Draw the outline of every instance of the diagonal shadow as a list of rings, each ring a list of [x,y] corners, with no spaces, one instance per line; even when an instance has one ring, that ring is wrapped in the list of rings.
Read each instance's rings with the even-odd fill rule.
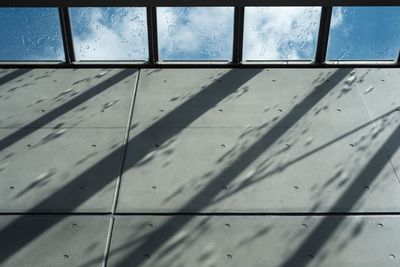
[[[215,203],[229,197],[234,194],[264,179],[282,171],[286,169],[304,159],[320,151],[352,134],[356,133],[356,132],[373,124],[377,121],[393,114],[394,113],[398,113],[398,109],[396,108],[385,113],[380,116],[373,119],[369,122],[363,124],[337,137],[332,140],[321,145],[295,158],[288,161],[284,164],[269,171],[265,173],[257,179],[253,179],[245,184],[236,189],[231,191],[223,196],[219,198],[214,200]]]
[[[378,175],[389,162],[390,159],[400,146],[399,138],[400,130],[400,126],[398,126],[377,151],[365,166],[361,172],[347,188],[346,190],[336,202],[333,206],[336,207],[343,207],[345,213],[350,211],[365,192],[364,186],[372,183]],[[301,267],[306,266],[313,259],[309,258],[305,259],[304,254],[305,255],[311,255],[315,258],[317,253],[321,250],[324,245],[337,229],[344,220],[346,216],[340,216],[330,217],[326,216],[321,222],[298,248],[280,267],[290,267],[294,266]],[[381,153],[385,153],[388,157],[388,161],[380,160]],[[390,150],[384,149],[390,145]],[[332,210],[327,213],[332,213],[335,211]],[[304,259],[301,262],[299,259]]]
[[[27,73],[31,71],[31,69],[18,69],[0,78],[0,86],[1,86],[14,79]]]
[[[136,70],[132,69],[126,69],[116,74],[104,81],[94,86],[88,90],[65,103],[52,110],[46,114],[40,117],[21,128],[11,134],[0,140],[0,151],[1,151],[10,146],[29,135],[38,129],[38,125],[45,125],[49,123],[85,102],[104,91],[136,72]]]
[[[177,213],[184,213],[189,210],[193,213],[198,213],[204,208],[211,204],[213,199],[222,191],[220,184],[229,184],[237,177],[257,158],[268,149],[296,123],[322,99],[341,81],[353,70],[351,69],[338,69],[334,74],[317,87],[298,104],[270,130],[249,148],[241,154],[239,158],[234,161],[218,175],[207,185],[180,209]],[[140,245],[132,251],[123,259],[114,265],[118,267],[129,266],[139,266],[147,259],[142,255],[147,255],[151,252],[157,250],[170,239],[185,225],[191,220],[192,216],[184,216],[177,220],[175,216],[165,222],[165,224],[147,236],[146,240]],[[126,162],[128,168],[134,166],[135,162]]]
[[[221,88],[220,83],[214,82],[149,127],[145,129],[129,142],[136,142],[151,133],[153,127],[159,127],[169,121],[181,114],[186,115],[182,128],[177,128],[162,137],[162,144],[166,142],[181,131],[187,126],[221,101],[231,94],[235,93],[235,90],[251,79],[263,70],[259,69],[253,69],[243,70],[233,69],[228,72],[219,78],[219,81],[229,86]],[[94,165],[82,173],[62,188],[30,209],[27,213],[34,213],[35,211],[42,210],[51,203],[61,202],[65,199],[72,199],[67,197],[78,188],[83,182],[92,184],[83,192],[71,200],[68,204],[71,211],[87,200],[111,182],[117,177],[110,177],[100,180],[96,179],[96,174],[99,168],[105,168],[110,160],[116,157],[121,157],[122,146],[116,148],[109,154]],[[63,213],[49,223],[43,223],[40,227],[36,227],[26,235],[15,238],[14,234],[20,229],[26,226],[29,219],[29,215],[23,215],[6,227],[0,230],[0,238],[8,245],[3,247],[0,252],[0,264],[12,255],[35,239],[47,230],[53,225],[62,220],[67,214]],[[212,98],[203,109],[197,109],[195,112],[191,107],[217,90],[218,90],[219,94]],[[142,154],[129,163],[128,167],[132,167],[155,148],[149,148],[141,151]],[[61,109],[54,112],[51,117],[38,119],[40,123],[48,122],[58,114],[63,114]],[[64,108],[71,109],[83,100],[76,100],[71,104],[63,104]],[[124,70],[121,75],[130,75],[132,70]],[[0,148],[9,144],[2,141]],[[12,140],[9,136],[9,142],[17,140],[15,136]],[[17,137],[22,138],[26,135],[21,133]],[[91,94],[88,94],[84,99],[88,99]],[[99,88],[105,90],[105,88],[101,87]]]

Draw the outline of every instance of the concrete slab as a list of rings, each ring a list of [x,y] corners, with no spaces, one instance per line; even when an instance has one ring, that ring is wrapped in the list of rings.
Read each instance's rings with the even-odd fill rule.
[[[1,85],[0,90],[0,127],[62,127],[66,128],[73,127],[126,127],[132,97],[132,93],[136,77],[136,70],[110,69],[37,69],[15,75],[9,71],[6,78],[7,82]]]
[[[193,216],[125,216],[117,217],[113,234],[108,264],[108,267],[133,266],[263,266],[267,265],[272,267],[307,266],[322,266],[326,267],[345,266],[373,267],[378,266],[395,266],[398,259],[400,240],[398,229],[400,225],[400,216],[332,216],[328,217],[300,216]]]
[[[17,80],[21,79],[18,77],[20,77],[27,73],[31,71],[31,69],[0,69],[0,86],[2,86],[9,82],[14,81],[12,80]]]
[[[6,77],[6,76],[11,74],[12,73],[16,71],[16,69],[0,69],[0,79]],[[6,82],[5,80],[4,83]]]
[[[400,122],[400,111],[395,110],[394,112],[383,117],[375,121],[375,131],[374,135],[376,140],[387,140],[384,147],[387,155],[390,159],[390,163],[391,163],[396,173],[397,178],[400,184]]]
[[[350,212],[374,212],[397,211],[400,204],[400,186],[392,167],[382,148],[384,144],[382,139],[374,139],[374,128],[370,125],[353,133],[342,132],[335,128],[329,129],[312,128],[306,133],[302,134],[303,130],[298,128],[288,129],[283,128],[261,129],[187,129],[177,134],[174,129],[157,129],[135,139],[129,143],[119,197],[118,212]],[[162,142],[165,136],[174,136],[167,142]]]
[[[399,78],[400,74],[399,69],[360,69],[356,71],[356,78],[355,87],[360,93],[374,119],[386,115],[400,106]]]
[[[362,72],[358,71],[360,78],[358,79],[364,82],[357,84],[357,88],[367,107],[376,127],[375,135],[377,139],[385,139],[390,140],[386,143],[385,148],[386,152],[390,158],[391,162],[397,173],[397,177],[400,177],[400,123],[400,104],[399,77],[400,71],[396,69],[385,70],[387,69],[373,70],[369,69]]]
[[[350,212],[398,211],[400,189],[398,180],[383,149],[387,143],[385,138],[376,138],[376,129],[355,86],[356,72],[352,70],[284,70],[258,71],[250,70],[243,72],[215,70],[212,77],[210,70],[178,70],[164,70],[142,75],[139,86],[118,203],[118,212]],[[152,125],[151,113],[158,112],[158,104],[170,102],[167,98],[177,92],[189,94],[191,89],[203,92],[185,99],[171,109],[165,109]],[[237,98],[223,92],[234,89],[232,82],[243,79],[239,86],[247,86],[247,91]],[[216,76],[221,83],[207,91],[199,85]],[[230,109],[229,113],[209,111],[221,102]],[[261,107],[282,107],[282,111],[268,109],[262,112]],[[176,84],[168,84],[168,79],[177,80]],[[199,107],[205,111],[191,112]],[[150,96],[154,99],[150,105]]]
[[[398,80],[399,71],[395,69],[199,69],[153,70],[141,71],[117,208],[118,213],[177,213],[162,216],[116,215],[107,266],[266,266],[288,267],[323,266],[395,266],[400,256],[399,217],[400,197],[400,128]],[[0,266],[102,266],[110,215],[72,215],[76,213],[109,213],[121,162],[123,142],[136,74],[136,70],[100,69],[72,70],[28,69],[0,70],[0,214]],[[257,214],[270,213],[278,216],[262,216]],[[354,213],[380,213],[369,216]],[[329,216],[316,216],[315,212],[324,213]],[[212,216],[200,213],[224,213]],[[56,215],[42,213],[64,213]]]
[[[103,256],[104,252],[109,221],[108,216],[64,216],[60,215],[56,216],[31,216],[25,215],[21,216],[8,216],[2,215],[0,218],[0,265],[5,267],[18,266],[22,267],[43,266],[102,266]]]
[[[116,178],[119,172],[123,141],[126,129],[35,129],[32,133],[30,129],[0,129],[0,140],[10,140],[10,144],[3,144],[0,154],[0,212],[70,212],[74,211],[89,212],[110,212]],[[13,135],[23,135],[23,139],[13,139]],[[26,130],[31,134],[25,135]]]
[[[362,102],[357,90],[346,90],[347,87],[352,88],[347,81],[354,78],[353,69],[327,69],[323,70],[303,69],[289,69],[261,70],[257,69],[233,70],[174,70],[143,70],[139,84],[132,125],[140,131],[149,127],[243,127],[248,126],[257,127],[263,125],[285,127],[299,127],[310,120],[322,127],[339,126],[351,128],[354,124],[369,122],[369,117],[364,109],[360,109]],[[302,121],[297,123],[280,119],[294,112],[302,115]]]

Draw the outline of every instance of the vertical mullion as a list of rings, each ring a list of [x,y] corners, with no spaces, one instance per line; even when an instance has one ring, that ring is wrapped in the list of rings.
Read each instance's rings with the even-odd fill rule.
[[[64,7],[59,7],[58,9],[59,11],[60,23],[62,34],[63,44],[66,63],[71,64],[75,61],[75,57],[72,38],[72,33],[70,19],[69,15],[68,8]]]
[[[233,53],[232,60],[233,64],[238,64],[242,62],[243,48],[243,41],[244,21],[244,17],[245,7],[243,6],[236,6],[234,12],[234,27],[233,48]]]
[[[399,48],[399,52],[397,60],[397,64],[400,64],[400,50]]]
[[[323,6],[321,11],[321,15],[319,31],[318,38],[317,48],[315,62],[317,64],[322,64],[324,63],[326,59],[328,43],[330,27],[331,22],[332,10],[332,6]]]
[[[158,48],[157,24],[157,20],[156,7],[147,7],[147,18],[148,38],[149,62],[149,63],[154,64],[155,64],[159,61]]]

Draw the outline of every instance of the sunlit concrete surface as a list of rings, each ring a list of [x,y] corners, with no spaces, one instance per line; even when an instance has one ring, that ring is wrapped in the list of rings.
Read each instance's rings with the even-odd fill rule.
[[[0,266],[211,266],[316,266],[397,266],[400,258],[400,187],[398,173],[400,166],[400,97],[398,69],[333,69],[78,69],[38,69],[0,70]]]
[[[53,215],[31,216],[26,215],[16,216],[11,216],[3,215],[0,222],[2,243],[2,266],[99,266],[99,257],[101,262],[103,256],[109,221],[108,216],[75,216],[71,215],[62,217]],[[31,242],[20,242],[28,237],[33,237]],[[12,254],[8,257],[4,257],[3,255]],[[9,247],[15,249],[10,252]],[[37,235],[40,230],[41,234]]]
[[[398,252],[398,230],[400,226],[400,217],[340,216],[323,217],[319,216],[206,216],[176,216],[172,217],[142,216],[135,220],[125,217],[117,217],[109,259],[109,266],[331,266],[395,266],[396,260],[393,256]],[[314,232],[318,232],[322,236],[324,232],[333,232],[323,245],[319,238],[310,242],[310,237],[315,237]]]
[[[0,211],[5,212],[109,212],[112,204],[116,178],[119,174],[123,143],[128,120],[136,74],[136,70],[38,70],[23,70],[23,74],[1,85],[0,102],[0,171]],[[1,80],[17,71],[3,71]]]
[[[390,74],[395,75],[398,71],[376,71],[343,69],[335,70],[186,70],[142,71],[138,89],[123,176],[117,211],[124,212],[347,212],[396,212],[400,206],[400,184],[383,148],[388,138],[379,138],[387,133],[378,133],[387,128],[384,124],[396,124],[400,113],[390,114],[373,123],[364,98],[373,98],[376,91],[364,92],[373,82],[366,84],[361,80],[367,75],[375,75],[379,82],[378,89],[389,91],[380,80]],[[377,174],[366,168],[382,167]],[[388,104],[387,111],[397,106]]]

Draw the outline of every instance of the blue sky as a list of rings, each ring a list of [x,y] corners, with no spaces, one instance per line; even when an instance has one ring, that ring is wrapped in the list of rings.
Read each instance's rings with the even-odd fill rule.
[[[17,9],[7,8],[0,8],[0,60],[39,60],[43,59],[62,60],[64,57],[57,9],[42,8],[38,9],[31,9],[21,8]]]
[[[328,47],[328,59],[341,59],[345,60],[364,59],[376,60],[383,59],[392,59],[397,58],[400,47],[400,7],[382,7],[376,8],[355,7],[351,8],[335,8],[333,11],[333,17],[340,17],[342,26],[334,27],[330,33],[330,41]]]
[[[157,8],[159,54],[162,60],[230,60],[232,55],[233,25],[233,7],[197,7],[193,8]],[[245,60],[312,60],[315,54],[320,15],[320,7],[256,7],[247,7],[245,13],[244,49],[243,54]],[[74,40],[75,53],[78,60],[146,60],[148,55],[147,41],[146,14],[145,8],[75,8],[70,10]],[[333,13],[328,50],[328,60],[393,60],[398,56],[400,45],[400,7],[351,7],[347,8],[335,7]],[[57,9],[51,8],[27,9],[0,8],[0,60],[63,60],[64,57]]]

